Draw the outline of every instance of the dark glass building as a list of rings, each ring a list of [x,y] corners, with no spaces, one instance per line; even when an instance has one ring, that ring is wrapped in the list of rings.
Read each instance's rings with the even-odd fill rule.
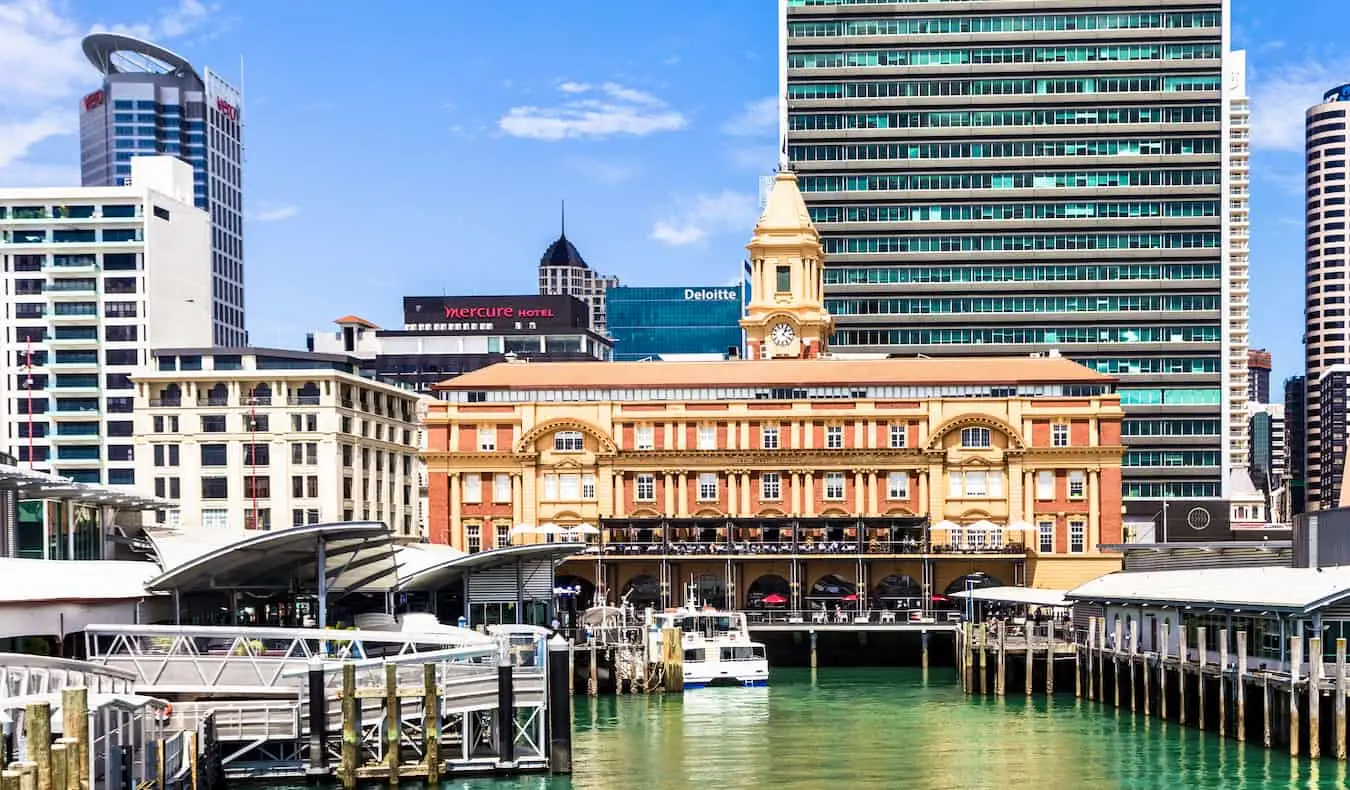
[[[711,287],[611,287],[606,290],[609,335],[614,339],[614,359],[630,361],[686,354],[717,354],[739,356],[742,336],[739,322],[742,315],[743,291],[742,286],[715,286]]]
[[[1306,438],[1307,423],[1306,416],[1306,377],[1296,376],[1284,380],[1287,475],[1291,516],[1305,512],[1307,489]]]

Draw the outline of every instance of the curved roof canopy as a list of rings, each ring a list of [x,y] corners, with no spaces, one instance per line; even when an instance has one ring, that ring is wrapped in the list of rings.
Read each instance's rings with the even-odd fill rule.
[[[104,75],[127,73],[167,74],[175,76],[196,78],[200,83],[201,77],[185,58],[159,45],[123,34],[107,32],[98,32],[86,36],[82,42],[82,49],[88,60]]]
[[[224,590],[248,588],[282,590],[318,587],[320,556],[327,591],[340,593],[358,591],[361,582],[379,574],[395,572],[395,548],[392,534],[382,522],[343,522],[311,525],[259,533],[209,551],[168,569],[145,585],[149,591],[181,591]]]
[[[439,589],[467,574],[509,565],[519,562],[537,560],[559,560],[580,552],[586,547],[583,543],[541,543],[507,547],[490,551],[463,555],[414,571],[399,578],[398,589],[405,591],[422,591]]]
[[[16,489],[20,501],[51,499],[92,506],[106,506],[121,510],[178,509],[178,504],[169,500],[137,494],[133,490],[88,483],[79,483],[70,478],[0,463],[0,489]]]

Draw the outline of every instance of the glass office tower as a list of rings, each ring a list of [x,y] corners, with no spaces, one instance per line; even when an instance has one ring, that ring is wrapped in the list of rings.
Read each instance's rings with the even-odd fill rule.
[[[614,360],[639,360],[686,354],[714,354],[739,357],[743,334],[739,324],[743,312],[742,286],[660,287],[623,287],[609,287],[605,293],[609,313],[608,330],[614,341]]]
[[[133,155],[171,154],[193,166],[195,204],[209,213],[212,225],[212,305],[213,341],[216,346],[245,346],[244,299],[242,166],[242,94],[209,68],[200,73],[182,57],[157,45],[120,34],[97,33],[84,38],[83,49],[89,61],[105,76],[101,88],[81,98],[80,120],[82,186],[121,186],[129,183]]]
[[[1158,511],[1155,499],[1222,496],[1229,459],[1246,457],[1245,182],[1231,187],[1229,132],[1246,107],[1229,106],[1242,84],[1224,73],[1242,64],[1226,62],[1227,11],[1222,0],[1122,0],[1085,5],[1077,0],[880,2],[866,0],[784,0],[782,69],[784,146],[826,247],[826,305],[838,323],[832,350],[946,356],[1059,352],[1119,379],[1126,410],[1124,492],[1130,512]],[[1242,258],[1231,255],[1234,216],[1242,223]],[[1223,199],[1229,188],[1241,190],[1239,215]]]

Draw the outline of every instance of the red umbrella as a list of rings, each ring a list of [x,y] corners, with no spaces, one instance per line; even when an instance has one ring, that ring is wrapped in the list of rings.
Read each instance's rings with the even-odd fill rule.
[[[857,601],[858,599],[857,594],[851,594],[844,595],[841,600],[846,601]]]
[[[788,600],[783,596],[776,593],[770,593],[762,598],[762,603],[768,605],[778,605],[785,604]]]

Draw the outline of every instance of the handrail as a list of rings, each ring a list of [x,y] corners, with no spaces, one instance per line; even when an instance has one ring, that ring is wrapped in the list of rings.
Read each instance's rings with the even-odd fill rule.
[[[201,637],[214,638],[237,637],[253,639],[299,639],[330,642],[369,642],[439,644],[462,646],[464,642],[495,643],[489,636],[477,635],[471,640],[464,637],[471,632],[463,631],[459,633],[321,629],[240,626],[136,625],[108,624],[93,624],[86,627],[85,632],[90,635],[127,635],[153,637]]]
[[[135,673],[96,663],[55,657],[10,653],[0,653],[0,666],[18,666],[29,668],[57,669],[101,675],[116,679],[132,681],[136,679]]]
[[[490,645],[450,649],[390,657],[349,661],[323,661],[322,666],[325,673],[338,670],[349,663],[359,670],[387,665],[422,664],[459,659],[469,659],[492,656],[498,652],[498,647],[495,643]],[[298,677],[308,675],[309,667],[297,668],[281,670],[280,677]]]

